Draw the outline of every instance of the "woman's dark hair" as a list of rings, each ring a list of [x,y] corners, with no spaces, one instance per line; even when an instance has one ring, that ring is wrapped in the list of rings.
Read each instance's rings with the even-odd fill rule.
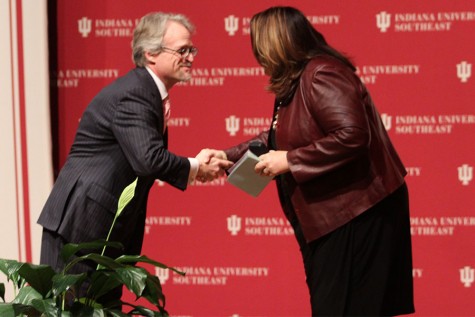
[[[309,60],[318,55],[329,55],[339,60],[355,71],[356,69],[349,59],[328,44],[322,34],[315,29],[302,12],[292,7],[275,6],[254,15],[251,20],[250,27],[252,48],[255,57],[270,78],[269,90],[276,94],[278,99],[286,99],[295,92],[300,76]]]

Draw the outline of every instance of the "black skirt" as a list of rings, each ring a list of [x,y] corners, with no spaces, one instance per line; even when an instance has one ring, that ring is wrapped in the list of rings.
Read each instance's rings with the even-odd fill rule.
[[[376,205],[340,228],[310,243],[306,243],[299,224],[293,216],[289,218],[295,231],[295,235],[299,243],[305,268],[307,284],[309,289],[313,316],[390,316],[414,313],[413,294],[412,257],[408,195],[407,188],[404,184],[396,191]]]

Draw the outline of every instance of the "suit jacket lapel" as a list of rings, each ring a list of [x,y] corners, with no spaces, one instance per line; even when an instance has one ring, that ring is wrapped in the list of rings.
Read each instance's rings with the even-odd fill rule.
[[[144,67],[138,67],[134,69],[141,80],[140,81],[144,83],[145,88],[151,92],[153,96],[156,100],[156,107],[158,114],[162,121],[162,126],[165,126],[165,120],[163,114],[163,104],[161,95],[157,86],[152,77]],[[166,128],[164,132],[160,131],[163,135],[165,146],[167,149],[168,145],[168,128]]]

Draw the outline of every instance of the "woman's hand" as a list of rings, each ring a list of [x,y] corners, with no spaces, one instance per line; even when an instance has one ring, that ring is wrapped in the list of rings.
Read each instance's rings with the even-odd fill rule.
[[[265,176],[276,176],[285,173],[289,171],[289,165],[287,159],[287,151],[277,151],[271,150],[269,153],[264,154],[259,157],[260,161],[256,164],[255,168],[255,172]]]

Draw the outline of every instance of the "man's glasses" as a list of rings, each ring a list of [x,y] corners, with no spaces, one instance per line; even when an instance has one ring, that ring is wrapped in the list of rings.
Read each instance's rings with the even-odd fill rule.
[[[185,59],[186,58],[191,54],[192,56],[196,56],[198,52],[198,49],[195,47],[184,47],[177,50],[165,47],[162,46],[161,49],[170,51],[178,54],[183,58]]]

